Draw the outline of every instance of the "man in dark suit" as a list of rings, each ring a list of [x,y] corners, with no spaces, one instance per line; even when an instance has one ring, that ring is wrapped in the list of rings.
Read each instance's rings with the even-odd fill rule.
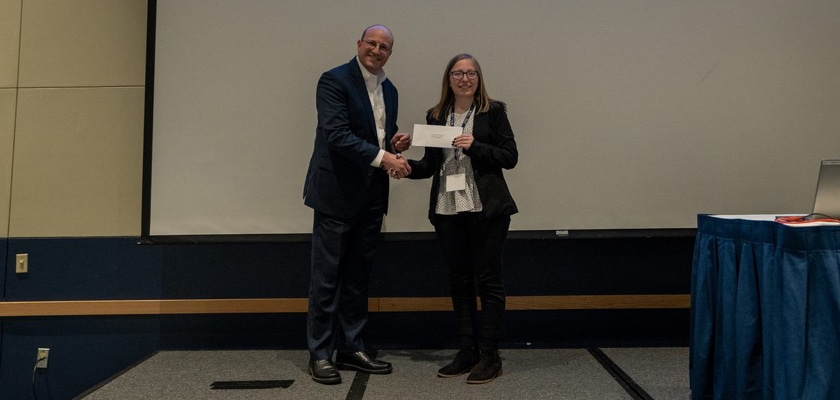
[[[339,368],[379,374],[392,372],[392,364],[372,359],[366,352],[362,335],[368,312],[368,280],[384,214],[387,212],[389,184],[388,175],[403,177],[411,173],[407,161],[398,154],[410,145],[409,135],[397,132],[398,97],[396,88],[386,77],[383,69],[393,50],[393,37],[387,26],[376,25],[366,28],[357,44],[357,57],[322,74],[317,86],[316,103],[318,118],[314,148],[307,173],[304,191],[304,203],[314,210],[307,338],[310,353],[309,372],[316,382],[327,384],[341,383]],[[331,357],[334,350],[338,350],[334,364]]]

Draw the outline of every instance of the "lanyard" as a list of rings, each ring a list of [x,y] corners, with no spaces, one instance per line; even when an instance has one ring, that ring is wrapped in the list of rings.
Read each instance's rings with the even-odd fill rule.
[[[476,107],[475,103],[473,103],[467,113],[462,124],[462,134],[472,114]],[[450,126],[455,126],[455,109],[453,104],[450,115]],[[460,148],[456,148],[454,156],[458,160],[462,159],[462,152]],[[441,175],[443,175],[443,170],[441,170]]]
[[[466,126],[470,118],[472,113],[475,108],[475,104],[473,104],[467,113],[464,120],[462,124],[462,132],[464,131],[463,130]],[[450,115],[450,126],[455,126],[455,113],[454,104],[451,112]]]

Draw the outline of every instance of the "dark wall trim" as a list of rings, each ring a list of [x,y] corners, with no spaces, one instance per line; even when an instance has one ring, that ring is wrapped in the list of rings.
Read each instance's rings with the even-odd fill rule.
[[[510,231],[507,239],[516,240],[552,240],[575,239],[610,239],[633,238],[693,238],[696,234],[696,228],[687,228],[683,229],[635,229],[575,230]],[[141,244],[207,244],[230,243],[268,243],[307,242],[311,241],[311,234],[306,233],[298,234],[263,234],[215,235],[197,235],[145,236],[140,239]],[[382,234],[385,241],[417,241],[434,240],[436,237],[434,232],[386,232]]]
[[[141,237],[148,237],[150,231],[151,195],[151,182],[153,139],[154,81],[156,34],[156,0],[147,0],[147,23],[146,58],[144,126],[143,163],[142,192],[141,219]]]

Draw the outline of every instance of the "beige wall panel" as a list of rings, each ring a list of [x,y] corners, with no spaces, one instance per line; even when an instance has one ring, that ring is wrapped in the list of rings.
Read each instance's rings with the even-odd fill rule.
[[[18,62],[20,35],[21,0],[0,0],[0,88],[11,88],[16,86]]]
[[[146,12],[147,2],[142,0],[28,0],[23,3],[21,28],[20,87],[128,86],[144,84],[145,72]]]
[[[15,105],[16,89],[0,89],[0,237],[8,237],[8,231],[12,160],[14,135]]]
[[[9,237],[121,236],[139,236],[141,219],[144,87],[132,88],[20,89],[14,154]]]

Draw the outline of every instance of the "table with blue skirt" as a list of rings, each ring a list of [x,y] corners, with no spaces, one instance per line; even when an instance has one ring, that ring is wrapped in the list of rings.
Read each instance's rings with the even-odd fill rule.
[[[693,260],[691,290],[690,384],[693,399],[840,399],[840,224],[783,224],[774,221],[774,216],[729,216],[699,215]]]

